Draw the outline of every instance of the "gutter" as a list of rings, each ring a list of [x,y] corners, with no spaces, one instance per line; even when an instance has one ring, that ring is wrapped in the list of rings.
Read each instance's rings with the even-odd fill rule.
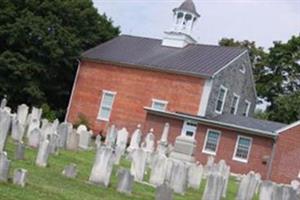
[[[64,121],[67,122],[67,119],[69,115],[71,105],[71,101],[72,102],[75,90],[75,87],[77,84],[78,77],[80,69],[81,63],[82,62],[78,59],[77,58],[78,64],[77,70],[76,72],[75,79],[73,84],[70,98],[68,104],[67,110]]]
[[[211,125],[216,126],[221,128],[225,128],[239,131],[255,135],[262,136],[274,139],[278,138],[277,137],[277,135],[275,133],[267,131],[263,131],[258,129],[254,129],[246,127],[235,125],[231,124],[203,118],[194,116],[190,116],[183,114],[166,111],[162,111],[153,109],[149,107],[144,107],[145,110],[150,113],[162,116],[170,117],[178,119],[184,120],[188,119],[196,121],[206,125]]]

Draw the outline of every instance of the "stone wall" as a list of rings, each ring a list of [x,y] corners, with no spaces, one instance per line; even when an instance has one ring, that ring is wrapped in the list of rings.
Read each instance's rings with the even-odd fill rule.
[[[204,80],[199,78],[162,72],[149,71],[145,70],[93,62],[82,61],[70,108],[69,114],[67,118],[72,123],[76,122],[79,113],[86,115],[90,122],[94,133],[106,128],[108,123],[115,124],[120,127],[125,126],[131,133],[138,123],[144,123],[146,117],[145,106],[151,107],[152,102],[152,98],[168,101],[167,110],[172,111],[184,112],[191,114],[197,114],[199,107],[202,90],[203,90]],[[97,115],[99,110],[102,94],[102,90],[108,90],[116,92],[114,104],[109,122],[97,120]]]
[[[245,101],[246,99],[251,102],[251,106],[249,112],[249,116],[252,116],[254,112],[256,101],[255,91],[254,89],[255,85],[252,79],[252,68],[250,62],[249,57],[247,53],[243,55],[229,66],[224,69],[215,76],[213,80],[213,83],[209,98],[206,114],[208,116],[213,117],[217,115],[215,111],[217,98],[218,97],[219,89],[221,85],[225,86],[228,90],[223,111],[223,113],[230,113],[230,108],[234,93],[240,96],[239,104],[238,106],[237,115],[242,115],[245,108]],[[246,71],[244,75],[240,70],[240,67],[244,64]]]

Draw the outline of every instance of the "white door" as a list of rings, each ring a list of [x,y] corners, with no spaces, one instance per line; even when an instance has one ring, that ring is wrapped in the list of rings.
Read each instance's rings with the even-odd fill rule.
[[[197,122],[191,121],[185,121],[182,129],[181,135],[186,137],[190,137],[194,139],[196,134],[197,126]]]

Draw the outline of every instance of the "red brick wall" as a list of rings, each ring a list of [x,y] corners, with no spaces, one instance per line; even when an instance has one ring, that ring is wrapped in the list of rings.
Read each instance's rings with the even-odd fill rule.
[[[114,103],[109,123],[113,123],[120,127],[125,126],[129,131],[133,131],[137,124],[145,122],[146,114],[143,108],[145,106],[151,106],[152,98],[160,99],[168,101],[167,110],[174,111],[178,111],[193,114],[197,114],[199,107],[201,95],[205,81],[202,79],[188,76],[165,73],[111,65],[86,61],[82,61],[70,108],[69,114],[67,120],[74,123],[78,117],[78,113],[82,113],[88,117],[94,131],[98,131],[107,127],[107,122],[96,120],[99,109],[102,95],[102,90],[109,90],[117,92]]]
[[[289,182],[297,178],[300,171],[300,125],[299,125],[295,127],[287,130],[281,133],[280,134],[277,141],[274,159],[272,167],[272,173],[271,177],[273,181],[277,182],[286,183],[291,183]]]
[[[197,130],[196,138],[197,144],[195,156],[198,161],[202,164],[206,164],[209,155],[202,153],[202,151],[207,131],[208,128],[216,130],[221,131],[221,136],[217,152],[215,158],[217,162],[223,158],[227,164],[231,166],[231,172],[236,173],[240,173],[242,174],[247,173],[251,170],[258,172],[265,178],[266,178],[268,168],[267,164],[263,164],[262,160],[263,156],[270,156],[272,149],[272,140],[267,138],[235,132],[235,131],[202,125],[199,124]],[[165,122],[169,122],[171,127],[169,137],[169,142],[174,143],[175,139],[181,132],[183,121],[178,119],[171,119],[164,117],[156,116],[151,114],[147,114],[147,120],[145,126],[147,132],[150,128],[154,128],[155,135],[157,140],[160,138],[164,124]],[[235,147],[236,142],[238,135],[242,135],[246,136],[253,137],[251,150],[249,158],[248,163],[244,163],[233,160],[233,155]]]

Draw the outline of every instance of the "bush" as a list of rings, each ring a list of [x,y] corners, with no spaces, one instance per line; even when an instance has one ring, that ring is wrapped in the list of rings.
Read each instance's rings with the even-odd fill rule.
[[[88,119],[83,113],[79,113],[78,115],[78,119],[76,121],[73,126],[75,127],[73,128],[77,128],[79,125],[83,124],[81,125],[85,125],[89,130],[90,128],[90,123]]]

